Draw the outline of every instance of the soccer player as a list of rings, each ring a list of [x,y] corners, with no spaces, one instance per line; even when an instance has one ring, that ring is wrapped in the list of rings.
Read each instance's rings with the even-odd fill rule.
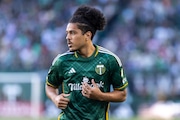
[[[105,26],[106,22],[105,18],[101,11],[95,8],[86,5],[82,5],[77,8],[67,25],[66,34],[67,44],[69,48],[69,51],[59,55],[55,58],[50,68],[47,76],[46,85],[46,94],[58,108],[63,109],[59,116],[57,120],[108,120],[108,114],[109,102],[122,102],[126,100],[127,93],[126,88],[128,84],[120,59],[114,54],[108,50],[104,48],[94,44],[92,41],[95,34],[97,30],[103,30]],[[62,89],[62,93],[57,92],[60,86]],[[113,90],[110,90],[112,84]]]

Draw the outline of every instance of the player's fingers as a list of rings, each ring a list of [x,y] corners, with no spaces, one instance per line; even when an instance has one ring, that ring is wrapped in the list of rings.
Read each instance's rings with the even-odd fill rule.
[[[85,83],[85,89],[87,90],[91,89],[91,86],[89,84]]]
[[[83,95],[87,95],[89,91],[89,85],[87,83],[83,83],[82,86],[82,93]]]
[[[88,98],[89,98],[89,94],[87,92],[83,91],[81,91],[82,95]]]
[[[58,101],[60,102],[58,103],[59,105],[64,104],[68,104],[69,102],[69,101],[65,99],[65,100]]]
[[[87,83],[83,83],[82,86],[82,90],[87,92],[89,88],[89,85]]]
[[[58,104],[58,108],[63,109],[65,109],[67,106],[69,102],[69,99],[68,98],[64,98],[60,100]]]
[[[86,94],[86,92],[82,90],[81,92],[83,95],[84,97]]]
[[[65,109],[67,106],[67,104],[62,104],[57,107],[60,109]]]
[[[67,98],[67,97],[71,95],[69,94],[62,94],[63,97]]]
[[[69,102],[69,98],[70,94],[62,94],[63,98],[61,98],[65,101]]]
[[[91,81],[93,85],[93,87],[98,87],[93,78]]]

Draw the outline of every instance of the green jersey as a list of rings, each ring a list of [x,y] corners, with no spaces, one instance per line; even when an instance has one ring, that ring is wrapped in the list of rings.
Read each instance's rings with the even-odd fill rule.
[[[115,90],[123,90],[127,87],[128,83],[125,76],[120,59],[115,55],[111,52],[104,48],[96,45],[96,49],[92,56],[88,58],[84,58],[80,56],[77,52],[67,52],[63,54],[59,55],[55,58],[49,71],[47,77],[46,84],[59,89],[60,85],[63,93],[70,93],[70,98],[69,96],[70,101],[66,109],[62,110],[62,112],[59,116],[58,120],[108,120],[108,113],[109,103],[104,101],[104,102],[87,98],[83,96],[81,92],[82,88],[82,83],[85,82],[92,86],[91,80],[94,79],[94,80],[102,92],[110,92],[110,90],[111,84]]]

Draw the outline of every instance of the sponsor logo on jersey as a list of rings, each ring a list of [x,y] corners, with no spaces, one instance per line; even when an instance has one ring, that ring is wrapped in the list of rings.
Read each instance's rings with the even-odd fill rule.
[[[92,88],[93,86],[94,85],[90,82],[89,78],[85,77],[84,76],[81,83],[69,83],[68,86],[70,87],[70,91],[78,90],[82,90],[82,85],[84,82],[88,83]],[[104,82],[102,81],[98,82],[100,83],[96,83],[99,88],[103,88],[104,86]]]
[[[101,65],[101,61],[97,66],[96,64],[95,70],[97,74],[102,75],[105,73],[106,69],[104,65],[102,63]]]

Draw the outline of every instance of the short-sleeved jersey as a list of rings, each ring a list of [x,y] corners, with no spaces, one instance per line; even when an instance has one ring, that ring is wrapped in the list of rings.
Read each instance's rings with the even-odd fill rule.
[[[108,120],[108,112],[109,102],[104,102],[87,98],[83,96],[81,92],[82,88],[82,83],[85,82],[92,86],[91,80],[94,79],[95,82],[98,86],[102,92],[110,92],[110,86],[112,85],[114,89],[119,90],[123,90],[128,86],[128,82],[124,73],[120,59],[114,54],[108,50],[102,47],[95,45],[96,49],[92,56],[88,58],[84,58],[80,56],[77,52],[67,52],[63,54],[57,56],[54,60],[49,70],[46,82],[46,84],[51,86],[57,88],[61,87],[63,93],[70,93],[70,98],[69,96],[70,101],[66,109],[62,110],[62,112],[59,116],[58,120]]]

